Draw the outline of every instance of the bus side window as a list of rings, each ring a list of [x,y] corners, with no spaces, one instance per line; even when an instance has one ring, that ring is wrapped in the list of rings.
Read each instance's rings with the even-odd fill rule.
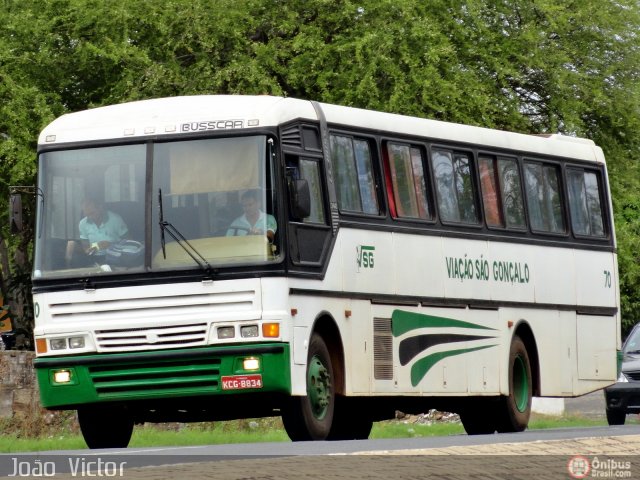
[[[517,229],[525,229],[525,224],[524,210],[520,177],[516,160],[511,158],[488,156],[480,156],[479,161],[480,182],[486,223],[491,227],[497,227]]]
[[[472,172],[470,155],[465,153],[433,149],[433,166],[440,219],[446,222],[451,222],[473,224],[479,223],[475,201],[475,190]]]
[[[566,229],[563,212],[560,185],[560,176],[559,169],[554,165],[535,162],[525,162],[525,181],[527,202],[532,229],[536,231],[554,233],[565,233]]]
[[[393,187],[393,195],[398,217],[430,220],[434,217],[427,192],[423,156],[420,148],[408,145],[389,142],[386,146],[386,157]]]
[[[377,198],[370,145],[368,141],[343,135],[330,135],[331,156],[335,181],[338,204],[341,211],[345,211],[375,215],[379,215],[379,207]]]
[[[601,200],[599,178],[596,171],[586,171],[581,169],[571,168],[567,168],[567,179],[572,228],[575,234],[586,236],[603,237],[605,233]]]

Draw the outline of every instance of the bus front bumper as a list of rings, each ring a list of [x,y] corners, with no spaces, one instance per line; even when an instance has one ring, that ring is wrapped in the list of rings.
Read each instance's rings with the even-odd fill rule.
[[[280,393],[287,394],[291,392],[289,345],[284,343],[263,343],[228,346],[216,346],[171,350],[38,358],[34,362],[43,407],[53,409],[71,408],[75,406],[115,401],[120,402],[147,400],[257,393]]]

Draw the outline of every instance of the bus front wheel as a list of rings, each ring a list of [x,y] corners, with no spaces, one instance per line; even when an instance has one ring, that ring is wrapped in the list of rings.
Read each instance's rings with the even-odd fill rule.
[[[509,395],[501,398],[501,405],[497,431],[502,432],[518,432],[523,431],[527,428],[531,412],[532,392],[532,376],[530,362],[526,346],[520,337],[516,335],[513,337],[510,348],[509,363]]]
[[[307,396],[291,397],[282,412],[282,418],[285,429],[292,441],[323,440],[328,438],[333,421],[335,405],[335,377],[329,352],[324,340],[319,334],[315,333],[311,336],[308,353],[306,381],[307,387]]]
[[[337,396],[332,427],[327,440],[360,440],[369,438],[373,425],[373,421],[367,405],[360,399],[349,397]]]
[[[90,449],[109,448],[126,448],[131,438],[134,426],[134,421],[124,408],[100,406],[101,407],[85,407],[78,410],[78,420],[82,434],[87,445]]]

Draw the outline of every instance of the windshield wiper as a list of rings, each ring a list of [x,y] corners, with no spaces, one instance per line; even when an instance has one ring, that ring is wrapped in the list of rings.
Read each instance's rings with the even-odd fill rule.
[[[159,209],[159,222],[163,257],[166,261],[166,252],[165,231],[173,238],[205,273],[209,276],[211,275],[212,267],[208,262],[174,225],[169,222],[164,220],[163,211],[163,206],[162,191],[160,188],[158,193]]]

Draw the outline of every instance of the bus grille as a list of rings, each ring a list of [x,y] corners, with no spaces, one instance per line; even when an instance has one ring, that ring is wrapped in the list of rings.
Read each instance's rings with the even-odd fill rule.
[[[127,396],[144,396],[150,394],[198,394],[213,393],[218,390],[220,375],[220,359],[191,360],[186,364],[182,361],[159,361],[117,365],[95,366],[89,367],[89,374],[99,397],[103,398]]]
[[[52,323],[72,329],[85,329],[85,325],[100,325],[94,332],[98,352],[123,352],[201,346],[207,345],[208,325],[215,320],[231,321],[238,318],[255,319],[260,317],[260,297],[256,290],[249,288],[241,290],[193,294],[184,292],[185,287],[174,293],[169,290],[165,295],[140,295],[136,297],[113,298],[82,295],[72,296],[68,302],[50,303],[48,307]]]
[[[147,349],[151,346],[165,348],[202,345],[206,342],[207,328],[207,322],[182,325],[156,326],[149,328],[115,329],[95,331],[98,347],[103,351],[109,351]]]
[[[374,318],[374,341],[373,345],[374,363],[374,378],[377,380],[393,380],[393,340],[391,326],[391,319]]]
[[[133,318],[138,319],[151,319],[155,322],[163,318],[210,316],[224,313],[255,310],[259,308],[258,301],[255,290],[201,294],[192,294],[170,295],[135,298],[112,299],[50,304],[49,308],[52,321],[57,322],[100,322],[127,321]]]

